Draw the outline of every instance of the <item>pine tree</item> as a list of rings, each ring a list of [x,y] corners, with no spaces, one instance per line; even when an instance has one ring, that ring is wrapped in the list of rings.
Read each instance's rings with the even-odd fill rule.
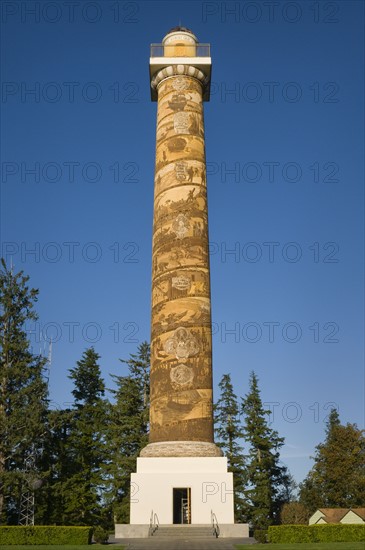
[[[256,375],[252,372],[250,378],[250,385],[249,392],[242,401],[242,412],[244,416],[244,436],[250,446],[248,458],[247,470],[248,486],[246,493],[248,507],[246,519],[251,522],[256,529],[265,529],[271,524],[279,522],[280,510],[284,502],[289,501],[290,493],[291,478],[285,466],[280,464],[280,456],[279,451],[284,443],[284,438],[279,437],[278,433],[269,427],[267,416],[271,412],[264,409],[261,398]]]
[[[74,382],[74,388],[72,392],[75,399],[69,426],[67,429],[68,418],[66,415],[61,430],[69,430],[64,458],[69,462],[66,468],[68,478],[61,474],[61,479],[58,488],[62,492],[63,498],[65,523],[80,525],[97,525],[103,523],[103,499],[104,481],[102,473],[102,466],[107,458],[106,435],[107,412],[106,403],[104,399],[105,387],[98,362],[100,357],[92,347],[85,351],[74,369],[70,369],[70,377]],[[64,469],[65,464],[61,463]]]
[[[114,397],[115,401],[111,407],[110,415],[109,434],[108,438],[111,445],[110,455],[113,459],[107,466],[108,477],[110,481],[109,496],[113,506],[114,517],[116,521],[129,524],[130,499],[131,491],[130,474],[136,471],[136,460],[141,450],[148,443],[149,401],[149,383],[150,347],[147,342],[143,342],[138,348],[137,354],[132,354],[128,360],[120,360],[128,365],[129,374],[125,376],[112,376],[116,383],[117,389],[111,391]]]
[[[335,428],[336,427],[340,426],[340,421],[339,414],[337,410],[338,409],[331,409],[329,416],[328,414],[328,419],[326,423],[325,434],[328,441],[331,438]]]
[[[326,434],[325,441],[316,447],[315,462],[307,477],[300,486],[300,501],[312,511],[320,507],[351,507],[362,506],[364,502],[365,486],[365,431],[361,430],[354,424],[341,425],[338,412],[334,408],[330,414],[326,426]]]
[[[26,286],[29,278],[21,271],[15,275],[1,259],[0,282],[0,411],[0,522],[9,523],[18,523],[21,492],[27,490],[29,481],[24,473],[26,460],[32,460],[32,476],[42,476],[39,471],[43,442],[46,432],[46,418],[48,390],[43,375],[46,359],[32,353],[30,343],[26,333],[25,323],[38,319],[34,309],[34,304],[38,298],[38,290]]]
[[[140,406],[138,409],[140,416],[141,429],[140,448],[142,449],[147,443],[148,438],[147,437],[149,425],[150,386],[150,345],[145,341],[138,346],[137,354],[132,354],[128,360],[122,360],[120,361],[127,364],[131,377],[136,381],[138,390],[138,402]]]
[[[48,525],[57,524],[66,525],[69,523],[68,516],[65,512],[66,507],[67,495],[65,490],[67,481],[74,474],[74,465],[69,459],[69,447],[68,443],[72,430],[72,423],[74,416],[74,412],[70,409],[61,410],[48,410],[48,433],[44,445],[43,456],[42,456],[45,474],[45,482],[36,495],[38,504],[36,512],[36,523]]]
[[[234,393],[230,374],[224,374],[219,384],[220,392],[220,396],[214,407],[215,417],[214,416],[215,423],[216,443],[223,451],[228,463],[228,470],[233,473],[234,494],[235,518],[236,522],[242,521],[242,516],[244,504],[243,497],[246,482],[245,467],[245,458],[243,454],[243,449],[238,440],[243,437],[243,433],[239,416],[239,407],[236,394]]]

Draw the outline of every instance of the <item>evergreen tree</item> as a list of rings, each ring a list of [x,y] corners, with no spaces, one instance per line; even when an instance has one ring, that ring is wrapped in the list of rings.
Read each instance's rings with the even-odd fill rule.
[[[239,415],[239,407],[236,394],[234,393],[230,374],[224,374],[219,384],[220,392],[220,396],[216,404],[214,405],[216,442],[219,447],[221,447],[227,459],[229,471],[233,473],[234,494],[235,516],[235,521],[242,521],[242,516],[244,505],[243,496],[246,482],[245,469],[245,459],[243,453],[243,449],[238,440],[243,437],[243,432],[241,426]]]
[[[326,425],[325,432],[327,440],[328,440],[332,437],[335,427],[341,426],[340,425],[340,420],[338,410],[333,408],[328,416],[328,421],[327,419]]]
[[[362,506],[364,502],[365,486],[365,432],[357,428],[356,424],[341,425],[337,411],[333,409],[330,414],[326,426],[326,436],[325,441],[316,447],[315,462],[307,477],[300,486],[300,501],[312,511],[320,507],[351,507]]]
[[[107,458],[106,437],[106,430],[107,414],[106,403],[104,399],[105,387],[98,362],[100,357],[92,347],[85,351],[74,369],[70,369],[70,377],[74,382],[74,388],[72,392],[75,399],[70,415],[66,414],[59,427],[63,433],[63,437],[67,436],[67,442],[63,451],[67,466],[59,455],[61,467],[59,473],[60,479],[55,488],[62,493],[65,523],[80,525],[97,525],[103,523],[103,492],[105,484],[102,471],[102,466]]]
[[[26,461],[32,460],[32,476],[42,476],[39,470],[44,438],[46,433],[46,418],[48,390],[42,373],[47,359],[32,353],[30,343],[26,333],[25,323],[36,320],[37,316],[33,308],[38,296],[38,290],[27,286],[29,277],[24,275],[22,271],[16,274],[7,268],[5,262],[1,259],[0,280],[0,479],[0,523],[18,523],[21,493],[29,488],[27,477],[24,472]]]
[[[244,435],[250,446],[248,458],[247,470],[248,486],[246,493],[248,507],[246,519],[251,522],[256,529],[265,529],[271,524],[279,522],[280,509],[284,503],[290,499],[291,478],[286,467],[280,464],[279,450],[284,445],[284,438],[279,437],[278,433],[269,427],[267,416],[271,412],[264,409],[261,398],[256,375],[252,372],[250,378],[250,385],[249,392],[242,401],[242,412],[244,416]]]
[[[44,447],[43,456],[43,461],[45,473],[45,482],[41,488],[37,492],[36,523],[41,524],[50,525],[54,524],[67,525],[69,522],[68,516],[65,512],[67,499],[66,489],[66,482],[74,474],[74,465],[69,459],[69,447],[68,443],[72,430],[73,411],[69,409],[62,410],[48,410],[48,432]]]
[[[120,360],[128,365],[129,374],[125,376],[112,376],[116,383],[117,389],[111,391],[115,399],[110,412],[109,434],[108,438],[111,444],[110,455],[112,459],[107,466],[107,471],[110,483],[109,492],[109,498],[112,503],[115,521],[129,524],[130,501],[131,491],[130,474],[136,471],[136,460],[141,450],[148,442],[149,410],[149,386],[150,346],[146,341],[139,345],[137,354],[132,354],[128,360]],[[137,490],[132,487],[132,491]]]

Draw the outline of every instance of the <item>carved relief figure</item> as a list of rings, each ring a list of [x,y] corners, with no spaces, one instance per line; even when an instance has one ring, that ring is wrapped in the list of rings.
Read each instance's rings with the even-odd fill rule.
[[[176,178],[180,181],[184,181],[187,179],[188,171],[188,163],[184,161],[177,161],[175,164],[175,168]]]
[[[176,114],[175,112],[173,119],[174,129],[175,133],[180,134],[185,134],[190,133],[189,118],[190,120],[189,114],[184,112],[177,112]]]
[[[193,381],[194,377],[194,373],[192,368],[184,364],[178,364],[177,366],[172,368],[170,372],[170,377],[173,387],[181,388],[188,387]]]
[[[169,108],[174,111],[180,111],[184,110],[185,106],[186,106],[187,100],[184,94],[180,93],[174,93],[172,97],[171,101],[168,102]]]
[[[194,355],[199,352],[199,348],[198,343],[195,337],[191,334],[190,330],[183,327],[178,327],[175,331],[172,337],[165,342],[164,349],[166,353],[174,355],[178,359],[187,358]]]
[[[176,218],[172,224],[172,229],[176,235],[179,239],[183,239],[185,237],[189,230],[190,226],[189,220],[185,214],[184,213],[180,213]]]
[[[174,89],[180,92],[187,89],[189,85],[187,79],[182,77],[177,77],[173,79],[173,83],[172,85]]]

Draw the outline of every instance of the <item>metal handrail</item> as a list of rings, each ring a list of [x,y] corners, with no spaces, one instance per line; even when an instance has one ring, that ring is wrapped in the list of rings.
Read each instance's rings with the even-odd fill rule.
[[[157,514],[152,509],[150,517],[149,533],[149,536],[153,536],[153,535],[157,529],[158,529],[160,524],[159,521]]]
[[[184,44],[180,46],[186,46],[186,54],[180,56],[183,57],[210,57],[210,44],[206,43],[199,43],[195,44]],[[150,55],[151,58],[156,57],[170,57],[171,53],[171,49],[178,45],[168,45],[153,43],[155,44],[151,44]],[[191,55],[190,51],[194,51],[194,55]]]
[[[220,530],[217,518],[215,513],[211,510],[211,520],[213,532],[213,535],[217,538],[219,537],[220,531]]]
[[[153,532],[153,509],[151,512],[149,526],[149,533],[148,531],[149,536],[152,536]]]

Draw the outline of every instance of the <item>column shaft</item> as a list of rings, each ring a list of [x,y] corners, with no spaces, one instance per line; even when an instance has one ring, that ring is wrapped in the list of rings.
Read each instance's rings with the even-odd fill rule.
[[[150,443],[173,441],[190,441],[213,442],[212,395],[212,355],[207,203],[202,84],[198,79],[185,75],[175,75],[162,79],[158,85],[158,107],[157,124],[152,267],[151,399],[150,420]]]

